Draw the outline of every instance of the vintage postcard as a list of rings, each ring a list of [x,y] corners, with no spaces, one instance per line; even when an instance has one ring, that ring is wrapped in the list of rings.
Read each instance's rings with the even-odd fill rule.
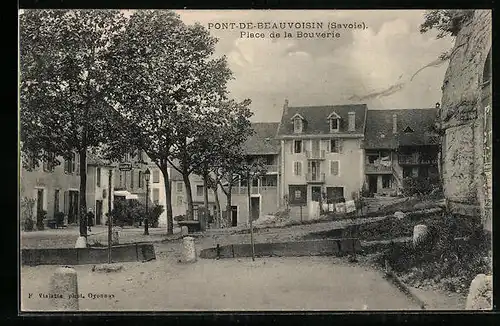
[[[492,10],[34,10],[19,10],[19,163],[20,313],[46,312],[303,311],[492,310],[492,85]]]

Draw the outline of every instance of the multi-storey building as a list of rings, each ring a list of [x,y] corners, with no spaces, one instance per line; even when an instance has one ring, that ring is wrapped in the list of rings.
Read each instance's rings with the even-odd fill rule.
[[[278,130],[277,137],[281,143],[280,172],[282,176],[280,184],[281,192],[284,196],[282,203],[288,202],[292,211],[297,211],[299,206],[309,206],[314,202],[319,202],[321,197],[325,195],[329,201],[335,202],[341,198],[350,199],[362,189],[364,175],[364,152],[362,148],[366,119],[367,106],[365,104],[325,106],[297,107],[289,107],[286,100]]]
[[[52,165],[45,162],[37,166],[32,161],[27,168],[23,167],[20,172],[20,193],[21,205],[24,198],[36,200],[33,209],[33,216],[36,216],[36,212],[43,210],[47,212],[47,219],[52,219],[55,213],[62,212],[65,214],[65,224],[79,224],[79,218],[80,166],[79,157],[76,153],[69,159],[57,158],[61,164],[57,165]],[[113,168],[90,153],[87,153],[87,185],[86,202],[88,208],[92,208],[96,215],[96,223],[105,223],[106,215],[108,212],[108,200],[110,199],[108,193],[108,177],[109,170]],[[26,208],[21,207],[21,211]]]
[[[365,154],[365,187],[371,194],[394,194],[399,193],[403,186],[403,179],[409,177],[426,177],[438,175],[439,137],[433,128],[437,117],[438,108],[428,109],[368,110],[364,144]]]

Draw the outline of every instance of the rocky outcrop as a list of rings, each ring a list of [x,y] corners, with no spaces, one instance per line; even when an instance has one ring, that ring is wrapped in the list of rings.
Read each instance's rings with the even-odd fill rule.
[[[488,310],[492,309],[492,275],[478,274],[471,283],[467,299],[466,306],[466,310]]]
[[[442,168],[444,193],[451,211],[462,215],[485,216],[486,188],[487,182],[485,167],[485,133],[489,128],[485,123],[485,113],[491,105],[491,94],[490,71],[488,67],[491,65],[492,23],[491,10],[475,10],[473,15],[464,22],[461,29],[456,38],[456,42],[451,54],[449,66],[446,72],[442,88],[443,92],[440,114],[440,128],[444,138],[442,142]],[[484,218],[487,229],[488,218]]]

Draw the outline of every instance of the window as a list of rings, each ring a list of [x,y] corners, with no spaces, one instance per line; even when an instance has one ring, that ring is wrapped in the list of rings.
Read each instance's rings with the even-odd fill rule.
[[[243,178],[240,178],[240,187],[247,187],[247,180]]]
[[[333,132],[338,132],[339,130],[339,119],[330,119],[330,131]]]
[[[183,196],[177,196],[176,199],[176,205],[178,206],[182,206],[183,202]]]
[[[60,212],[59,211],[59,189],[56,189],[54,195],[54,213]]]
[[[370,164],[374,164],[376,160],[380,159],[379,158],[379,155],[368,155],[368,161]]]
[[[331,139],[330,142],[330,152],[335,153],[339,153],[339,140],[335,139]]]
[[[160,204],[159,203],[159,188],[153,188],[153,203],[156,205]]]
[[[294,143],[294,153],[301,153],[302,151],[302,141],[300,140],[295,140]]]
[[[203,185],[198,185],[197,184],[196,189],[197,196],[203,196],[204,194],[204,189]]]
[[[101,185],[101,168],[98,167],[96,170],[96,183],[97,187],[100,187]]]
[[[403,170],[403,178],[407,178],[412,176],[412,168],[406,167],[404,167]]]
[[[130,188],[133,189],[134,187],[134,173],[132,169],[130,172]]]
[[[330,161],[330,173],[331,175],[338,176],[339,174],[339,161]]]
[[[383,175],[382,178],[382,187],[385,188],[392,188],[392,175]]]
[[[302,174],[302,162],[294,162],[294,175],[297,176],[301,176]]]
[[[123,185],[125,189],[127,186],[127,180],[128,172],[126,171],[124,171],[124,185]]]
[[[297,133],[301,133],[302,131],[302,120],[298,117],[294,119],[294,132]]]
[[[177,187],[177,191],[178,193],[182,193],[183,191],[183,184],[182,182],[178,182],[176,183]]]
[[[254,187],[258,187],[258,178],[253,178],[252,181],[252,186]]]
[[[55,163],[54,164],[55,158],[55,154],[51,153],[53,154],[48,154],[48,156],[46,160],[44,160],[43,165],[43,171],[47,172],[51,172],[54,171]]]
[[[160,178],[159,174],[159,170],[153,170],[153,183],[159,183],[159,178]]]
[[[123,171],[120,171],[119,176],[119,184],[121,188],[123,185]]]
[[[289,185],[289,201],[290,205],[306,205],[307,203],[307,186],[305,185]]]
[[[142,171],[139,171],[138,176],[138,187],[141,188],[143,187],[143,175]]]

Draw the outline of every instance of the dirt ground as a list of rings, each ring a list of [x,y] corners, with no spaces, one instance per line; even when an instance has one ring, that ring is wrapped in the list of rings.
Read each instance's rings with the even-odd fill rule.
[[[86,297],[80,300],[80,311],[104,310],[109,311],[137,311],[142,310],[167,311],[198,310],[310,310],[418,310],[418,306],[383,278],[380,272],[369,268],[350,264],[338,258],[320,257],[280,258],[260,258],[255,261],[247,259],[207,260],[201,259],[191,265],[178,263],[175,255],[147,263],[123,263],[124,268],[121,272],[107,273],[92,272],[90,265],[75,266],[78,276],[78,291]],[[39,293],[49,293],[49,279],[57,266],[22,267],[22,280],[21,303],[23,311],[51,310],[50,300],[39,298]],[[107,294],[113,298],[90,299],[90,294]]]

